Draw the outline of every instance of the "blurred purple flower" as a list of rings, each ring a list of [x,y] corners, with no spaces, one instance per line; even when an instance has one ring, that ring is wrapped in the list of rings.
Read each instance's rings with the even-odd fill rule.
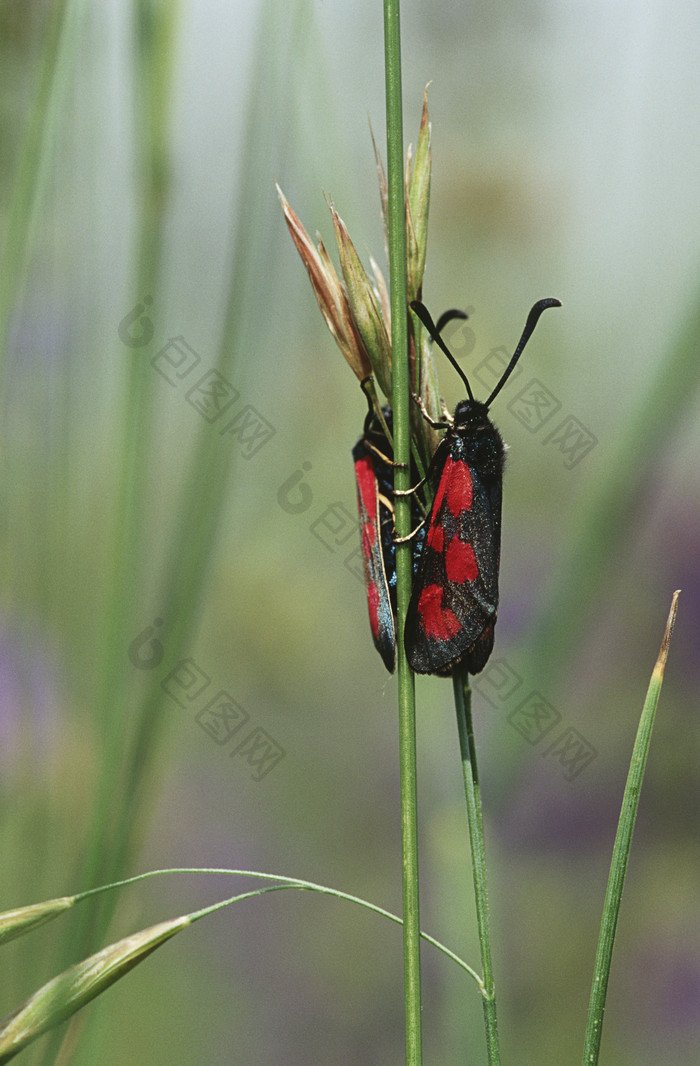
[[[659,930],[652,941],[647,941],[642,951],[630,960],[629,967],[632,972],[625,975],[626,986],[634,989],[634,994],[626,999],[631,1009],[628,1023],[636,1034],[642,1034],[645,1041],[651,1040],[661,1048],[668,1046],[678,1048],[688,1037],[695,1043],[700,1032],[700,954],[698,950],[697,939],[689,928],[687,939],[682,939],[682,931],[676,928],[671,939]]]

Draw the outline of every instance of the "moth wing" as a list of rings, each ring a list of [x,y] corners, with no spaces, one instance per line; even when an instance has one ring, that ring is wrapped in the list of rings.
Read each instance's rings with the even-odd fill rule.
[[[480,672],[492,650],[498,603],[501,493],[500,481],[494,479],[486,486],[464,458],[453,458],[447,446],[435,454],[431,476],[436,479],[441,468],[437,489],[428,521],[428,530],[408,610],[404,638],[408,660],[415,672],[447,674],[462,662],[471,673]]]
[[[361,438],[353,449],[363,562],[371,632],[375,646],[389,672],[393,673],[395,665],[395,626],[394,617],[395,607],[391,599],[389,577],[385,563],[385,547],[387,523],[393,528],[392,516],[382,499],[380,490],[381,462]]]

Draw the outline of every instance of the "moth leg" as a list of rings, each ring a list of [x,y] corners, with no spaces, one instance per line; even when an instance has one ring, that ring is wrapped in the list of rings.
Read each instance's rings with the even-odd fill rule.
[[[398,490],[394,489],[394,496],[408,496],[412,495],[426,483],[427,479],[424,477],[411,488],[406,490]],[[406,464],[400,464],[404,466]]]
[[[427,517],[426,515],[420,522],[406,537],[397,537],[396,534],[395,524],[393,530],[393,538],[395,543],[403,543],[412,540],[425,524]],[[379,493],[378,498],[379,501],[391,515],[395,523],[395,512],[392,500]],[[408,490],[403,490],[399,493],[394,492],[393,495],[409,495],[415,492],[423,482]]]
[[[405,543],[413,539],[423,526],[425,525],[426,519],[423,519],[415,529],[410,533],[406,536],[402,537],[394,536],[394,543],[398,544]]]
[[[361,388],[364,394],[368,404],[368,410],[364,424],[364,438],[368,437],[370,426],[373,419],[376,415],[387,438],[387,442],[391,447],[392,445],[384,418],[383,412],[380,406],[375,408],[374,399],[374,393],[371,374],[360,381]],[[366,445],[377,454],[377,456],[387,463],[392,464],[392,460],[386,456],[368,441],[366,441]]]
[[[397,462],[387,456],[378,448],[367,439],[365,437],[364,442],[364,446],[381,460],[386,465],[392,468],[403,469],[408,469],[408,464]]]
[[[413,393],[412,397],[414,401],[419,408],[426,422],[434,428],[437,429],[448,429],[452,424],[451,418],[446,421],[434,421],[428,412],[422,399],[417,394]]]

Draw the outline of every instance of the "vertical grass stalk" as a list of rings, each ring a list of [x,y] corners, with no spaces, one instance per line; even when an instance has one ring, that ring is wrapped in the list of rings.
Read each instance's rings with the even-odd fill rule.
[[[497,1023],[495,988],[491,955],[485,852],[481,800],[471,709],[471,692],[467,673],[456,669],[453,676],[454,690],[470,839],[470,845],[482,969],[482,999],[489,1066],[498,1066],[500,1058]]]
[[[86,851],[83,878],[90,885],[115,878],[122,873],[120,840],[133,838],[135,824],[122,807],[114,814],[114,795],[130,796],[140,785],[138,778],[123,779],[124,750],[130,739],[124,728],[125,710],[128,706],[129,677],[125,667],[125,654],[134,626],[134,610],[144,566],[144,537],[149,480],[143,474],[150,462],[154,417],[154,376],[148,361],[131,357],[126,367],[119,444],[121,460],[115,492],[119,500],[109,598],[105,611],[97,700],[102,724],[103,747],[91,841]],[[174,59],[176,4],[159,10],[152,0],[136,0],[132,6],[134,133],[136,144],[138,186],[135,291],[158,297],[162,270],[162,252],[168,193],[168,108],[171,95],[171,72]],[[111,902],[79,941],[84,952],[105,933],[112,915]]]
[[[0,279],[0,383],[4,382],[8,335],[13,311],[21,309],[25,291],[28,263],[32,252],[39,208],[43,201],[51,164],[55,159],[55,150],[59,127],[64,114],[73,71],[71,49],[75,45],[74,20],[66,10],[66,0],[60,0],[48,9],[34,97],[5,213],[3,252],[3,270]]]
[[[393,379],[394,454],[396,462],[406,465],[395,469],[395,489],[410,489],[410,432],[405,221],[399,0],[384,0],[385,69],[387,144],[388,218]],[[396,555],[397,581],[397,654],[398,662],[401,801],[405,1032],[406,1064],[420,1066],[422,1059],[420,944],[417,820],[417,778],[414,679],[407,662],[403,645],[403,632],[410,593],[412,569],[412,550],[410,544],[398,544]],[[395,517],[398,536],[406,536],[410,531],[410,503],[406,497],[396,497]]]

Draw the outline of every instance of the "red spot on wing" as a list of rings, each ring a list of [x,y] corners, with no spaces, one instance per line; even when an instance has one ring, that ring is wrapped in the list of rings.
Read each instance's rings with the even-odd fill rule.
[[[361,523],[361,538],[362,548],[365,559],[370,560],[376,548],[378,536],[377,525],[377,486],[374,465],[369,456],[363,456],[355,462],[355,472],[358,491],[358,506]]]
[[[417,606],[426,635],[435,640],[448,640],[454,637],[461,629],[460,623],[451,609],[443,604],[444,590],[439,584],[426,585],[421,592]]]
[[[427,543],[429,547],[439,553],[442,553],[444,546],[444,533],[442,527],[438,524],[434,524],[430,530],[427,539]]]
[[[363,501],[368,508],[371,509],[376,498],[376,483],[374,466],[370,456],[363,456],[355,462],[355,472],[357,484]]]
[[[468,464],[463,460],[454,460],[449,455],[443,469],[435,499],[433,513],[437,515],[444,502],[452,514],[456,516],[463,511],[471,509],[473,498],[473,493],[471,473]]]
[[[448,581],[461,584],[465,582],[473,582],[478,576],[478,566],[473,549],[470,543],[461,541],[457,536],[450,541],[445,554],[445,568]]]

